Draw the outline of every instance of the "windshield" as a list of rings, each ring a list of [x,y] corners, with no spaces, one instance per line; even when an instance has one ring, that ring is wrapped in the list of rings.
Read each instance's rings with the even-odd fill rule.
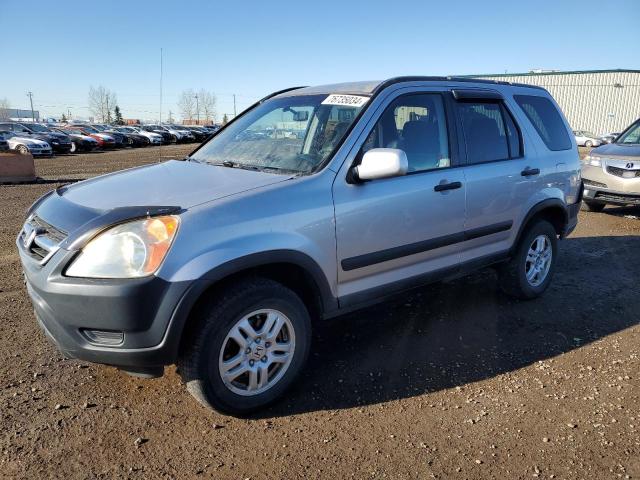
[[[39,132],[44,132],[42,133],[50,132],[50,130],[46,127],[41,125],[35,124],[29,124],[29,126],[28,126],[32,131]]]
[[[240,117],[193,154],[190,158],[196,161],[243,168],[270,169],[299,173],[309,173],[315,170],[325,162],[342,139],[368,99],[364,97],[348,95],[307,95],[305,96],[290,96],[268,100]]]
[[[640,121],[638,121],[626,131],[616,140],[615,144],[640,144]]]

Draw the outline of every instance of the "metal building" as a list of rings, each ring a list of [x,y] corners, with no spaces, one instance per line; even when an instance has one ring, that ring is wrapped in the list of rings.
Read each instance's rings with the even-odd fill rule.
[[[631,70],[618,69],[614,70],[558,71],[534,71],[527,73],[474,75],[472,77],[520,83],[538,85],[548,90],[559,104],[573,129],[590,131],[596,134],[601,134],[621,131],[640,117],[640,70]]]
[[[29,109],[8,109],[0,108],[0,119],[4,120],[19,121],[31,121],[34,119],[39,122],[40,115],[38,110],[33,111]]]

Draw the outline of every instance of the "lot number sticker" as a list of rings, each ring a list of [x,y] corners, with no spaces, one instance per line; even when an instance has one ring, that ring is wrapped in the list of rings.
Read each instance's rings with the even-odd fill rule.
[[[369,99],[369,97],[363,96],[349,95],[333,94],[328,96],[322,103],[326,105],[340,105],[345,106],[360,107],[364,105]]]

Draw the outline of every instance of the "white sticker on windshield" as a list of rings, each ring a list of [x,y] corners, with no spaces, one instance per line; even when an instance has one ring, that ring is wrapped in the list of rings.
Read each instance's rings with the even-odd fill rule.
[[[360,107],[364,105],[369,99],[369,97],[363,96],[350,95],[336,94],[330,94],[321,104],[330,105],[340,105],[345,106]]]

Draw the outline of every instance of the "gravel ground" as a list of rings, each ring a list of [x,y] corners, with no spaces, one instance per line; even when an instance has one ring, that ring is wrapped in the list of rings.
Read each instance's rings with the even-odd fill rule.
[[[0,304],[0,478],[229,478],[234,479],[323,478],[640,478],[640,253],[640,209],[608,208],[601,214],[581,213],[578,230],[560,244],[560,258],[555,279],[544,297],[530,302],[516,302],[499,293],[492,270],[417,290],[398,299],[317,325],[310,362],[303,376],[285,400],[252,419],[236,419],[203,409],[185,392],[173,367],[160,379],[140,381],[110,368],[62,358],[38,330],[22,283],[18,258],[13,242],[29,204],[53,185],[0,186]],[[72,156],[37,161],[38,174],[48,177],[89,176],[158,159],[157,154],[148,149]],[[166,147],[162,155],[182,156],[192,147]]]

